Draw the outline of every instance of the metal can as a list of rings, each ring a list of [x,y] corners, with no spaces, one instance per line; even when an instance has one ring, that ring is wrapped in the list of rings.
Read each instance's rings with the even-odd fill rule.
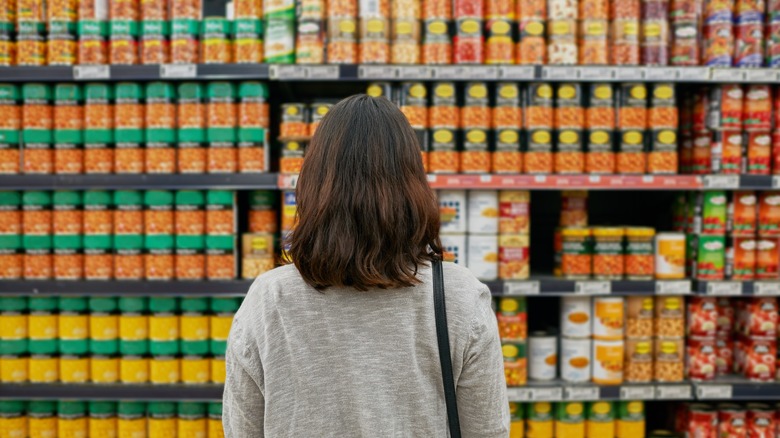
[[[549,336],[544,332],[533,332],[528,340],[528,354],[529,358],[528,373],[530,380],[551,380],[556,377],[557,355],[557,338],[554,336]]]
[[[590,339],[576,339],[564,337],[561,340],[561,351],[560,358],[561,377],[564,381],[571,382],[589,382],[591,379],[591,358],[592,348]]]
[[[660,233],[656,236],[655,253],[655,274],[657,279],[681,279],[685,278],[686,242],[685,234],[681,233]]]
[[[592,311],[591,298],[587,297],[566,296],[561,299],[561,332],[562,336],[570,338],[587,338],[591,336],[592,332],[591,326],[592,324]]]
[[[625,272],[623,240],[624,240],[624,229],[613,227],[597,227],[592,229],[593,237],[593,274],[596,279],[607,280],[621,279]]]
[[[624,342],[621,340],[612,341],[600,340],[594,340],[593,345],[592,364],[593,382],[598,384],[611,385],[619,384],[623,382],[624,351]]]
[[[689,336],[710,337],[714,337],[717,330],[717,309],[715,297],[697,297],[690,298],[687,308],[688,321],[687,326]]]
[[[561,231],[562,237],[562,247],[561,272],[565,279],[589,279],[592,272],[592,257],[591,230],[587,228],[566,228]]]
[[[507,387],[515,387],[525,385],[527,380],[527,367],[526,346],[525,342],[502,342],[502,350],[504,362],[504,367],[506,383]]]
[[[630,338],[626,340],[625,353],[625,380],[628,382],[650,382],[654,377],[653,368],[653,343],[652,338]]]
[[[490,233],[494,234],[498,232],[499,204],[499,197],[497,191],[485,190],[474,190],[469,192],[468,197],[468,233]]]
[[[593,337],[598,340],[618,340],[623,338],[624,334],[624,299],[621,297],[595,297],[593,300]]]
[[[498,236],[494,234],[492,235],[476,235],[472,234],[467,236],[467,266],[477,278],[483,281],[492,281],[498,279]]]
[[[465,190],[442,190],[438,192],[438,198],[441,226],[440,231],[444,233],[463,233],[467,232],[467,196]]]

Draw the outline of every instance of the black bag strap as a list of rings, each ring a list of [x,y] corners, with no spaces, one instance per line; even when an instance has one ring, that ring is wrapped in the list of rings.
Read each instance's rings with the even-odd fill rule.
[[[452,365],[449,338],[447,324],[442,263],[440,259],[432,262],[433,268],[434,305],[437,337],[444,389],[450,435],[451,438],[459,438],[461,437],[457,404]]]

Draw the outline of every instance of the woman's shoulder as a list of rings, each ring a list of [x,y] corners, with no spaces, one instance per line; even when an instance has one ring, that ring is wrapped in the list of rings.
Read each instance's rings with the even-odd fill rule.
[[[283,265],[261,274],[256,277],[249,290],[249,294],[256,293],[261,293],[269,291],[276,291],[294,289],[298,287],[307,287],[294,264]]]
[[[443,273],[446,299],[448,304],[448,309],[451,305],[462,306],[466,309],[473,309],[476,304],[481,301],[489,302],[491,295],[488,287],[477,279],[469,269],[454,263],[445,262],[443,265]]]

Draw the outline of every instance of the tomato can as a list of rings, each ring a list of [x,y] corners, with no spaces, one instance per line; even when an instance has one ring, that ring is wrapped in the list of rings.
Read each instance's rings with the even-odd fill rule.
[[[726,277],[734,280],[751,280],[755,278],[756,266],[756,256],[757,242],[755,238],[751,237],[732,237],[727,244],[727,248],[725,274]]]
[[[709,405],[696,403],[689,406],[688,415],[687,436],[706,438],[717,438],[718,420],[717,412]]]
[[[761,192],[759,200],[759,210],[758,233],[762,236],[776,236],[780,235],[780,192],[772,191]]]
[[[718,428],[719,436],[733,438],[747,438],[746,410],[739,405],[730,403],[723,403],[718,405]]]
[[[725,249],[726,244],[724,236],[696,236],[696,253],[695,278],[702,280],[720,280],[724,279],[725,271]]]
[[[715,86],[710,89],[707,122],[708,129],[743,129],[744,109],[743,103],[744,97],[742,86],[737,84]]]
[[[747,435],[752,438],[771,438],[775,436],[776,429],[775,418],[775,411],[768,405],[760,403],[749,403],[747,406],[747,413],[746,417],[747,425]]]
[[[746,130],[767,131],[771,129],[772,109],[771,89],[769,85],[750,84],[746,86],[743,106],[744,118],[744,127]]]
[[[773,297],[752,297],[747,303],[745,309],[745,314],[746,318],[742,333],[747,336],[756,337],[775,337],[777,333],[778,315],[778,307],[777,298]]]
[[[731,374],[734,366],[734,343],[730,337],[718,337],[716,340],[716,375],[719,376]]]
[[[693,296],[688,303],[688,322],[687,324],[689,336],[708,337],[715,337],[717,326],[717,310],[715,297],[707,297]]]
[[[768,175],[771,170],[772,138],[769,131],[747,131],[744,135],[745,148],[747,153],[747,174],[753,174]]]
[[[714,379],[716,375],[717,357],[716,353],[715,340],[711,338],[692,337],[688,339],[687,350],[688,376],[691,380],[698,381],[705,381]]]
[[[758,213],[757,204],[757,197],[755,191],[738,191],[733,193],[732,200],[728,206],[727,231],[733,236],[747,236],[752,237],[756,234]]]
[[[745,356],[744,363],[744,371],[745,377],[753,381],[765,382],[774,380],[776,369],[777,343],[776,338],[764,338],[752,337],[744,340],[744,352]]]
[[[778,238],[774,237],[770,238],[763,238],[759,238],[756,243],[756,258],[755,275],[756,279],[778,279]]]

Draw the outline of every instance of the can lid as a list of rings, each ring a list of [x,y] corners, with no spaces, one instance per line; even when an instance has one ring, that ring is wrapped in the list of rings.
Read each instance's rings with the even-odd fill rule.
[[[180,302],[180,307],[182,312],[187,313],[203,313],[207,312],[209,307],[209,303],[208,298],[182,298]]]
[[[141,250],[144,245],[144,239],[143,235],[114,235],[114,247],[118,250]]]
[[[143,204],[143,196],[141,191],[133,190],[119,190],[114,192],[114,205],[137,205],[139,206]]]
[[[177,297],[149,297],[149,309],[151,313],[173,313],[178,312],[179,305]]]
[[[54,95],[56,101],[80,101],[82,98],[81,87],[76,84],[69,84],[65,83],[55,85],[55,90]]]
[[[50,86],[44,84],[36,83],[27,83],[22,86],[22,94],[23,100],[51,100],[51,90]]]
[[[52,249],[52,242],[51,235],[23,235],[23,245],[24,249],[31,250],[37,250]]]
[[[28,307],[31,312],[53,312],[57,310],[59,306],[60,301],[58,297],[30,297]]]
[[[139,83],[135,83],[127,82],[124,82],[116,84],[115,89],[116,100],[124,99],[129,100],[138,100],[143,99],[143,91]]]
[[[89,401],[89,413],[92,414],[104,415],[107,414],[116,414],[117,410],[117,403],[112,401]]]
[[[88,304],[90,311],[94,313],[108,313],[116,311],[118,308],[118,301],[116,297],[90,297]]]
[[[80,206],[83,201],[82,197],[82,193],[78,191],[55,191],[53,195],[53,205],[65,205]]]
[[[269,191],[265,190],[256,190],[249,193],[249,202],[250,206],[273,206],[276,192]]]
[[[235,313],[239,308],[241,304],[241,299],[236,297],[226,298],[217,298],[211,297],[211,311],[215,313]]]
[[[21,204],[22,197],[21,192],[15,191],[0,191],[0,205],[7,206],[17,206]]]
[[[51,205],[52,201],[52,197],[50,192],[44,191],[24,191],[22,197],[22,203],[26,205],[34,205],[47,206]]]
[[[174,201],[174,196],[172,191],[162,190],[147,190],[144,195],[144,204],[148,206],[172,205]]]
[[[97,250],[107,250],[111,249],[112,245],[112,235],[83,235],[83,248],[86,250],[92,249]]]
[[[625,232],[626,236],[635,237],[651,237],[655,235],[655,229],[647,227],[626,227]]]
[[[205,202],[205,198],[202,191],[192,190],[181,190],[176,192],[175,199],[176,205],[198,205],[202,206]]]
[[[110,191],[98,190],[89,190],[84,192],[83,193],[83,205],[110,205],[112,200]]]
[[[239,98],[264,98],[264,99],[268,97],[268,89],[266,84],[260,82],[254,81],[246,81],[240,83],[238,92]]]
[[[151,82],[146,85],[146,99],[165,99],[170,100],[174,99],[175,94],[173,85],[168,82],[156,82]]]
[[[209,205],[233,205],[233,192],[224,190],[209,190],[206,194],[206,203]]]
[[[119,297],[118,304],[120,312],[129,313],[139,313],[146,312],[148,308],[148,297]]]
[[[26,310],[28,307],[28,301],[27,297],[4,296],[0,296],[0,308],[7,312],[18,312]]]
[[[26,406],[26,402],[19,400],[0,400],[0,414],[19,414],[24,413]]]
[[[206,235],[206,249],[223,250],[230,250],[234,249],[234,236],[230,235]]]
[[[563,228],[561,232],[563,236],[580,237],[586,237],[591,235],[591,229],[582,227],[573,227],[571,228]]]
[[[206,415],[206,403],[190,402],[179,402],[177,411],[180,416],[198,417],[202,417]]]
[[[162,415],[171,416],[176,414],[177,409],[176,402],[149,402],[147,406],[149,414],[154,415]]]
[[[146,414],[147,405],[145,402],[127,401],[119,401],[117,410],[118,410],[119,415],[130,416],[142,416]]]
[[[144,235],[144,248],[151,250],[160,250],[173,249],[174,245],[174,235],[164,234],[166,235]]]
[[[46,414],[55,415],[57,408],[57,402],[53,401],[45,400],[31,400],[28,405],[28,414],[38,414],[36,415]]]
[[[625,232],[624,233],[624,228],[616,227],[593,227],[592,230],[592,235],[600,237],[620,237],[624,236]]]
[[[110,85],[102,83],[90,83],[85,86],[85,99],[87,102],[92,101],[110,101],[113,97],[113,89]]]
[[[85,415],[87,410],[86,402],[80,401],[57,401],[57,411],[60,416]]]
[[[208,403],[208,412],[209,416],[220,417],[222,416],[222,403],[220,402],[212,402]]]
[[[0,249],[5,250],[17,250],[22,248],[22,235],[0,235]]]
[[[88,308],[88,297],[74,297],[64,296],[60,298],[59,307],[61,311],[74,312],[85,312]]]
[[[18,101],[20,96],[19,94],[19,90],[18,86],[11,84],[0,84],[0,100],[7,100]]]
[[[234,86],[229,82],[219,81],[209,83],[207,87],[207,97],[211,99],[228,98],[235,98],[235,93]]]
[[[179,84],[177,92],[179,99],[198,100],[203,99],[204,95],[204,87],[200,83],[192,82],[186,82]]]
[[[176,249],[193,250],[202,250],[205,246],[205,236],[201,235],[176,235]]]

